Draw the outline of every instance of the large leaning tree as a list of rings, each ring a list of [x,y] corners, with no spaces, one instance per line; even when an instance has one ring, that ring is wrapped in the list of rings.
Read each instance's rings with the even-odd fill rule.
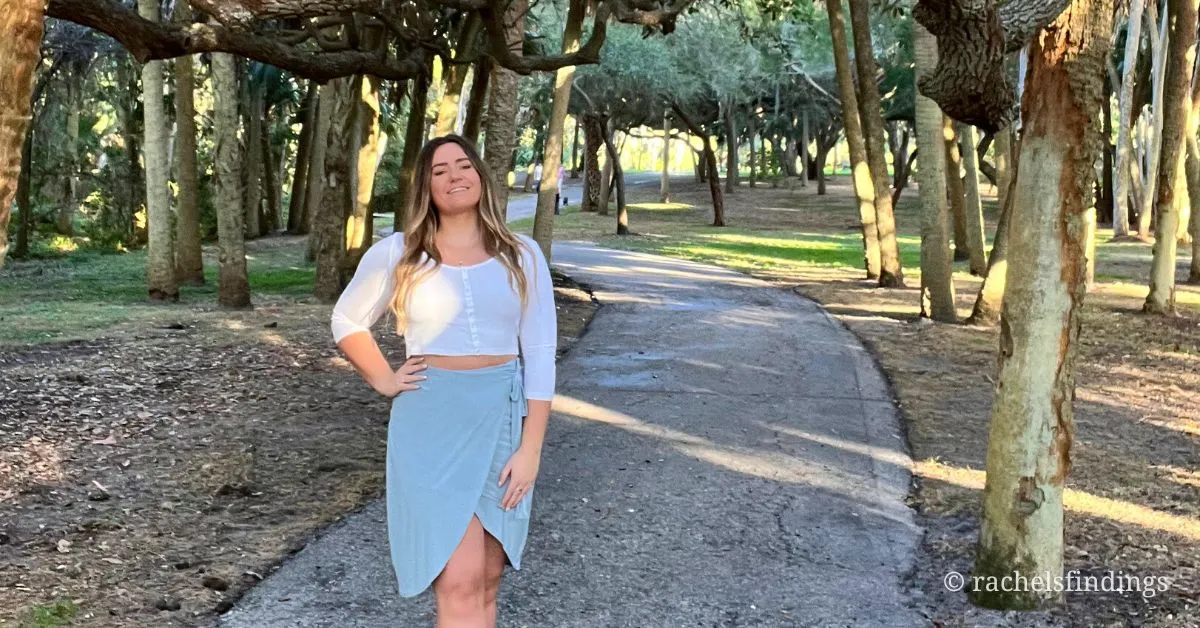
[[[1015,89],[1004,70],[1004,60],[1007,53],[1019,51],[1068,7],[1070,0],[1009,0],[1000,5],[994,0],[919,0],[913,11],[914,18],[937,39],[938,57],[936,68],[918,81],[919,92],[935,101],[945,114],[959,121],[976,126],[986,132],[993,132],[1007,127],[1015,110]]]
[[[0,95],[0,266],[4,265],[9,214],[19,172],[20,141],[28,123],[33,70],[42,33],[43,15],[83,25],[111,36],[142,63],[198,53],[227,53],[265,63],[318,82],[365,74],[385,80],[405,80],[427,75],[434,55],[464,66],[486,57],[499,67],[521,74],[598,63],[606,34],[606,25],[612,21],[633,24],[666,34],[674,30],[676,19],[694,0],[598,0],[590,6],[588,38],[572,53],[552,55],[522,55],[509,44],[505,16],[514,0],[417,0],[405,3],[386,0],[192,0],[192,19],[184,20],[165,15],[160,22],[141,17],[132,2],[117,0],[20,0],[0,18],[0,76],[5,88]],[[482,25],[481,42],[469,55],[454,54],[461,47],[455,36],[465,30],[457,27],[470,18]]]

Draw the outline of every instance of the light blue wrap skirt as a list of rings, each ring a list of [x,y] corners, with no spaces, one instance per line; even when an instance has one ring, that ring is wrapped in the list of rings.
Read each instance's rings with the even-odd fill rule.
[[[386,474],[386,498],[389,546],[401,597],[413,597],[424,591],[440,573],[463,538],[473,514],[478,517],[486,531],[499,540],[513,569],[519,569],[528,531],[533,489],[510,511],[503,510],[499,503],[509,485],[498,486],[499,474],[520,443],[523,420],[527,411],[520,360],[516,359],[500,365],[467,371],[426,367],[418,390],[403,392],[393,398],[388,431]]]

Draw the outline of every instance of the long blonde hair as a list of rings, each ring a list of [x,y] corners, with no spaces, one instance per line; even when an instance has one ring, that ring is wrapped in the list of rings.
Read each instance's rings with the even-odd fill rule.
[[[395,268],[396,288],[389,305],[396,318],[397,331],[402,334],[406,323],[405,307],[414,285],[423,277],[434,272],[443,263],[435,239],[440,222],[439,211],[432,201],[431,186],[433,156],[438,147],[449,143],[457,144],[464,152],[479,175],[480,185],[480,198],[477,212],[483,245],[489,255],[497,258],[507,268],[510,284],[518,293],[522,308],[526,306],[528,289],[526,278],[521,269],[521,248],[523,243],[508,227],[494,192],[495,180],[471,142],[455,133],[431,140],[423,146],[416,160],[409,186],[409,198],[405,207],[404,252]],[[426,264],[422,273],[422,255],[435,262],[432,266]]]

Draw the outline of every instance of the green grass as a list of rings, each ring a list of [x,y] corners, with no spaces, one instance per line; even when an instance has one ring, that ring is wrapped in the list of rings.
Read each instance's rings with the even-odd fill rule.
[[[146,255],[144,249],[110,254],[80,248],[63,257],[10,261],[0,273],[0,344],[23,344],[74,339],[123,323],[150,318],[181,309],[179,305],[215,304],[218,287],[218,268],[210,258],[205,261],[205,286],[180,286],[180,304],[156,304],[148,301],[145,274]],[[248,256],[250,285],[254,294],[299,297],[310,294],[315,272],[313,265],[304,261],[302,247],[274,246]]]
[[[78,608],[73,601],[66,599],[57,600],[53,605],[35,605],[29,613],[28,619],[24,622],[26,626],[30,626],[34,628],[53,628],[69,625],[78,612]]]

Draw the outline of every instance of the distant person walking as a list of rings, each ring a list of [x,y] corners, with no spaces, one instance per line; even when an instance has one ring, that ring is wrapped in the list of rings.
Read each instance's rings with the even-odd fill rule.
[[[559,215],[562,204],[559,203],[562,196],[565,174],[565,169],[560,165],[558,169],[556,193],[554,211],[554,215]]]

